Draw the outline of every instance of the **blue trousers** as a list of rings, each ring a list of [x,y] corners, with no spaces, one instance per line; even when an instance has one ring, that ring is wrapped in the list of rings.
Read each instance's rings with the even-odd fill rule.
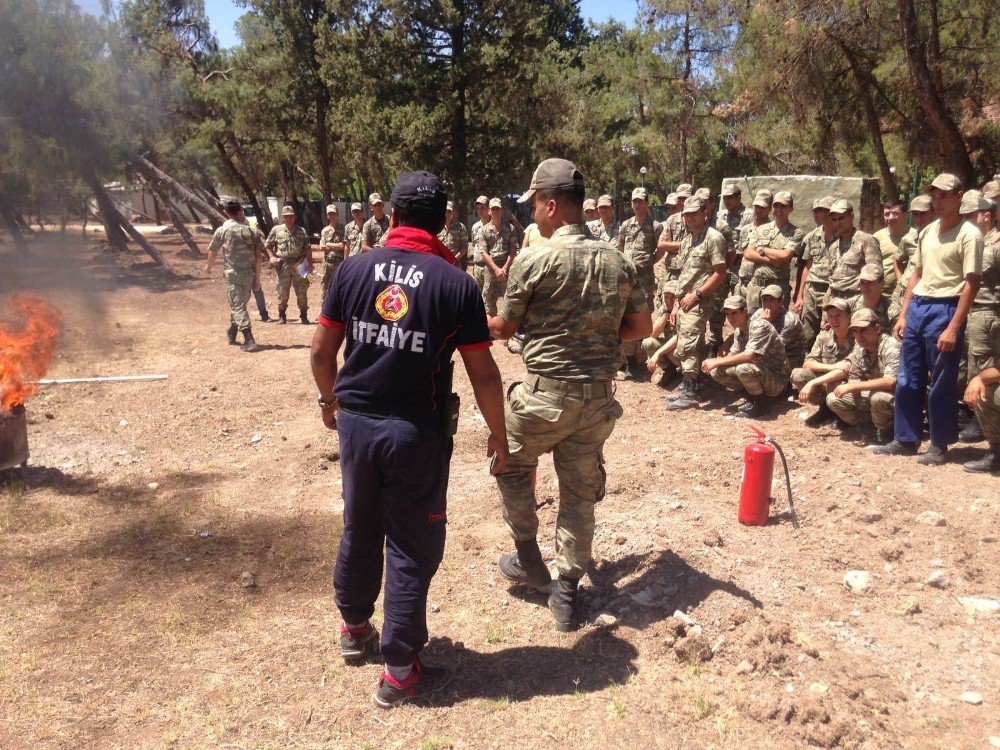
[[[341,410],[338,415],[344,502],[344,525],[334,577],[336,603],[346,623],[361,624],[373,615],[385,566],[384,617],[381,641],[381,653],[387,665],[407,666],[427,643],[426,604],[429,585],[443,557],[446,532],[446,496],[453,441],[434,424],[421,424],[394,418],[374,418]]]
[[[958,380],[959,366],[964,346],[964,325],[961,329],[955,349],[946,353],[937,351],[937,340],[950,322],[957,307],[958,297],[938,299],[914,295],[907,310],[905,335],[901,350],[895,402],[894,427],[895,439],[901,442],[921,442],[924,407],[926,402],[932,444],[943,447],[955,443],[958,438]]]

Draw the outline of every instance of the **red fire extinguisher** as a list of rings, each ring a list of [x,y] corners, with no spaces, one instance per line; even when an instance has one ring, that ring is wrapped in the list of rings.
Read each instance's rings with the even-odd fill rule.
[[[757,438],[746,446],[744,454],[744,466],[741,486],[738,519],[741,524],[763,526],[768,523],[771,500],[770,493],[773,476],[775,451],[780,455],[784,468],[790,513],[793,526],[799,529],[799,525],[793,502],[788,467],[784,454],[777,442],[759,429],[751,425],[750,429],[756,434]]]

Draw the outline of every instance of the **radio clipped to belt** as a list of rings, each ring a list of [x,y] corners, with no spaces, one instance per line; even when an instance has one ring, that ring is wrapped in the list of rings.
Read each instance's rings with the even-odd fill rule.
[[[460,396],[452,390],[453,386],[454,365],[454,361],[450,361],[444,366],[443,371],[445,375],[447,396],[444,403],[442,430],[445,437],[452,437],[457,434],[460,410]]]

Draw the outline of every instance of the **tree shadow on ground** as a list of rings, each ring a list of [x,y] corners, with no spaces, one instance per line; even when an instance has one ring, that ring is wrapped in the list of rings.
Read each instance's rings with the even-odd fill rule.
[[[258,342],[259,347],[259,351],[279,351],[292,350],[311,349],[311,344],[292,344],[288,345],[280,344],[271,344]]]
[[[611,629],[587,630],[571,647],[541,646],[519,646],[486,653],[472,650],[447,638],[433,639],[424,653],[428,662],[446,664],[453,670],[454,678],[441,694],[432,699],[434,705],[452,706],[474,699],[506,700],[520,702],[541,696],[559,696],[600,691],[616,684],[624,684],[637,670],[635,663],[638,654],[636,647],[621,638]]]
[[[183,495],[190,501],[199,499],[204,490],[222,480],[225,476],[219,472],[171,472],[158,476],[154,487],[150,487],[148,482],[138,480],[115,483],[110,483],[98,475],[89,474],[81,475],[68,474],[57,468],[28,465],[21,476],[26,489],[51,489],[69,497],[92,496],[95,503],[106,506],[139,508],[153,501],[162,485],[168,497],[172,495]]]

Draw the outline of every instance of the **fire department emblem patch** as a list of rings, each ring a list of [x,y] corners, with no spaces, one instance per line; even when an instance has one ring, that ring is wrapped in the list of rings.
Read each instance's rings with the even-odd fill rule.
[[[386,320],[392,322],[396,322],[407,314],[409,306],[408,300],[403,289],[398,285],[394,284],[381,292],[377,297],[375,301],[375,308],[379,315]]]

